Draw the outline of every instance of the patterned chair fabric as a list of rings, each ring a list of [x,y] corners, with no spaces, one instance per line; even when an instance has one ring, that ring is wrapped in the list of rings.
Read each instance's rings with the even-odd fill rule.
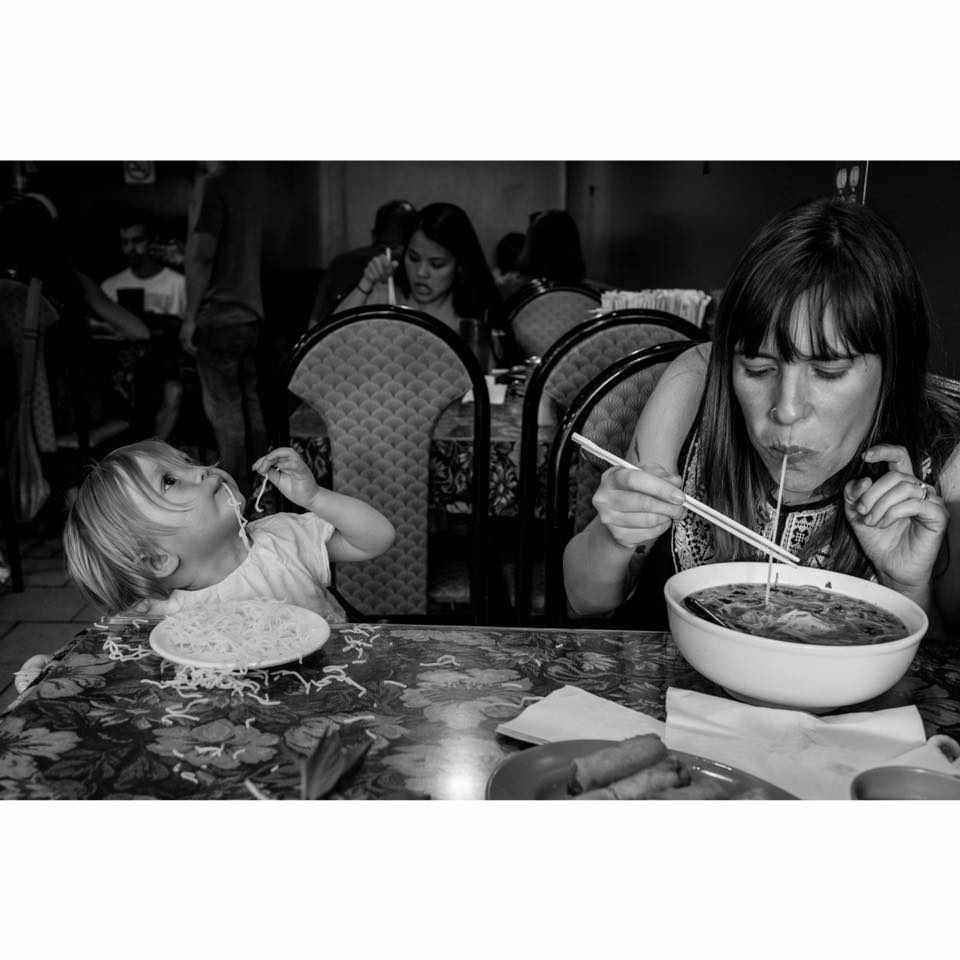
[[[544,383],[544,391],[564,410],[568,409],[576,396],[595,376],[622,357],[655,344],[689,338],[677,330],[653,323],[643,322],[625,326],[602,328],[573,345],[556,363],[549,372]]]
[[[600,296],[590,289],[563,285],[543,283],[536,286],[534,295],[521,301],[508,321],[515,340],[525,355],[542,357],[546,352],[562,335],[590,318],[591,314],[599,308]]]
[[[555,438],[550,457],[545,586],[545,610],[548,626],[560,626],[565,618],[565,592],[563,588],[562,553],[569,538],[584,529],[596,514],[591,501],[602,474],[609,466],[577,449],[571,438],[573,432],[578,432],[612,453],[625,457],[638,419],[662,374],[675,357],[689,347],[686,342],[675,340],[637,351],[616,361],[586,385],[573,402]],[[576,500],[570,517],[569,480],[576,478]]]
[[[579,432],[605,449],[625,458],[638,419],[662,374],[672,359],[668,357],[643,368],[610,388],[608,392],[598,397],[587,415]],[[609,465],[581,453],[574,461],[571,476],[575,473],[576,487],[576,503],[572,533],[578,533],[586,527],[596,514],[592,499],[603,473]]]
[[[336,586],[353,606],[365,611],[382,611],[404,616],[426,614],[428,595],[428,516],[429,449],[431,430],[441,411],[475,385],[463,360],[436,332],[398,319],[395,308],[359,308],[350,323],[325,325],[333,328],[325,336],[323,327],[292,372],[287,389],[313,407],[324,419],[330,435],[334,490],[370,502],[393,522],[397,534],[394,546],[382,556],[367,562],[341,564],[336,571]],[[482,385],[482,372],[477,365],[477,375]]]
[[[23,324],[26,311],[27,284],[14,280],[0,279],[0,392],[0,409],[6,414],[15,411],[19,403],[18,395],[23,348]],[[38,450],[42,453],[53,453],[57,448],[51,397],[44,354],[44,334],[59,318],[57,311],[46,298],[40,297],[39,332],[33,393],[33,416],[34,432]]]
[[[547,393],[562,410],[567,410],[578,395],[594,378],[616,361],[639,350],[667,342],[705,340],[705,334],[687,321],[661,311],[632,309],[615,312],[590,320],[570,331],[547,352],[528,385],[524,399],[522,426],[519,491],[518,495],[520,523],[515,574],[516,622],[522,626],[529,620],[530,610],[539,605],[528,589],[532,576],[530,538],[533,534],[531,519],[533,499],[538,407],[542,394]]]

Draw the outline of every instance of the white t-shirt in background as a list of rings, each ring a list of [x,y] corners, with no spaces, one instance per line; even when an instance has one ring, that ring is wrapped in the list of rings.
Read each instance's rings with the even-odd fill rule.
[[[164,266],[159,272],[148,278],[137,277],[130,268],[108,278],[102,282],[101,289],[113,301],[118,302],[118,289],[142,289],[144,293],[144,311],[152,313],[183,317],[186,309],[186,288],[184,275],[168,267]]]

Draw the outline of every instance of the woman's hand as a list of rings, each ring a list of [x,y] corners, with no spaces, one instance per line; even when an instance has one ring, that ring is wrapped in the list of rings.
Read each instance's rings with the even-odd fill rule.
[[[619,546],[633,550],[642,545],[652,543],[668,530],[673,521],[682,517],[684,496],[679,475],[671,475],[660,464],[643,464],[639,470],[615,467],[605,471],[592,501],[597,511],[599,520],[609,535]]]
[[[909,455],[903,446],[884,444],[869,448],[862,457],[869,463],[887,462],[889,470],[876,481],[866,477],[851,481],[844,488],[845,513],[859,542],[885,584],[905,594],[920,592],[928,587],[947,526],[949,512],[931,484],[922,483],[915,475]]]
[[[389,252],[374,257],[369,261],[365,268],[361,279],[358,284],[358,288],[362,294],[369,295],[374,286],[380,283],[386,283],[389,277],[393,275],[399,265],[399,261],[391,259]]]
[[[265,477],[289,500],[297,505],[308,509],[311,502],[319,487],[311,471],[302,458],[293,448],[282,447],[271,451],[253,464],[253,470]]]

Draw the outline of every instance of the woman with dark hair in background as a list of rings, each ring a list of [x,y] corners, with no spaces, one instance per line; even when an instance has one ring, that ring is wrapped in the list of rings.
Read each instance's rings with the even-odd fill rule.
[[[396,303],[428,313],[460,333],[464,321],[477,321],[482,335],[498,323],[501,300],[475,231],[466,213],[456,205],[439,202],[426,206],[419,212],[401,261],[397,261],[385,253],[370,259],[358,284],[338,305],[336,312],[367,304],[386,304],[388,300],[388,278],[394,277]]]
[[[580,616],[614,613],[633,624],[663,616],[662,586],[672,572],[708,563],[766,558],[684,508],[683,493],[691,494],[799,555],[802,564],[874,579],[916,601],[929,613],[931,635],[960,622],[955,559],[960,549],[960,466],[957,405],[926,381],[929,322],[925,293],[913,262],[896,233],[871,210],[857,204],[822,199],[796,207],[772,219],[748,245],[719,304],[714,342],[686,350],[666,371],[639,418],[627,457],[642,469],[607,469],[593,500],[598,516],[565,548],[565,583],[571,607]],[[780,473],[784,476],[782,512],[774,529]]]
[[[562,210],[548,210],[534,216],[528,228],[525,241],[517,261],[516,270],[528,280],[539,279],[568,284],[579,285],[583,283],[586,271],[577,225],[570,214]]]

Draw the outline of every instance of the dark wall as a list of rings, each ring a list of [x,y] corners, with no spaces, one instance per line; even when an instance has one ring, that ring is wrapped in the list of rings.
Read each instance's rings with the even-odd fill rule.
[[[874,161],[869,164],[865,201],[897,229],[914,258],[928,293],[935,325],[931,347],[931,370],[960,380],[960,324],[957,307],[960,266],[960,162],[932,162]]]
[[[568,209],[581,227],[589,276],[596,280],[630,289],[665,287],[695,288],[707,291],[723,286],[743,247],[759,226],[777,211],[803,199],[832,193],[834,162],[736,161],[691,162],[683,161],[589,162],[568,163]]]

